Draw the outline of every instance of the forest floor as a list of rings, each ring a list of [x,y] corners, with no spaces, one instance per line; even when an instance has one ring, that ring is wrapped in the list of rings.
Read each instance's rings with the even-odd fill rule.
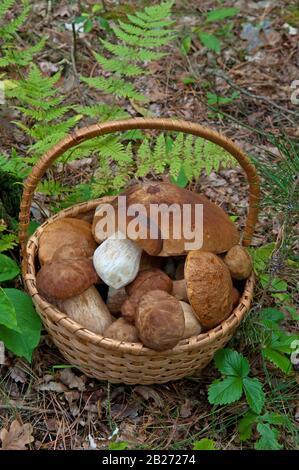
[[[291,103],[292,81],[299,80],[298,11],[294,2],[285,0],[265,1],[222,1],[221,6],[235,6],[241,11],[234,20],[232,30],[221,31],[222,50],[216,57],[194,37],[187,55],[182,53],[182,40],[200,22],[204,12],[217,7],[219,2],[206,0],[189,2],[177,0],[174,7],[174,17],[179,35],[169,47],[172,53],[166,59],[150,63],[151,73],[145,80],[137,79],[136,86],[150,97],[148,109],[153,116],[174,117],[194,121],[220,131],[231,138],[247,152],[267,161],[267,152],[279,160],[279,152],[265,136],[270,133],[278,136],[282,132],[294,140],[299,139],[299,106]],[[229,406],[212,407],[207,400],[207,387],[219,375],[212,362],[197,376],[161,385],[131,386],[101,382],[87,377],[75,369],[71,370],[44,330],[41,342],[35,352],[31,365],[7,352],[5,365],[0,368],[0,428],[8,428],[12,418],[32,425],[34,439],[30,445],[32,449],[104,449],[113,442],[127,442],[129,448],[164,449],[191,449],[194,443],[202,438],[213,439],[219,449],[252,449],[255,435],[249,441],[241,442],[236,431],[236,424],[246,408],[246,402],[241,400]],[[72,18],[89,9],[94,1],[69,2],[65,1],[48,2],[40,0],[32,3],[32,12],[22,31],[22,38],[32,34],[38,37],[47,36],[46,46],[35,61],[45,75],[52,75],[62,64],[63,72],[58,88],[66,95],[68,103],[79,104],[109,100],[98,91],[93,92],[78,80],[74,68],[79,75],[92,76],[100,74],[100,69],[93,57],[93,50],[99,50],[99,37],[105,34],[97,25],[88,33],[78,33],[75,63],[72,55],[73,35],[65,26],[71,24]],[[286,449],[296,449],[295,430],[299,424],[298,373],[286,376],[269,363],[266,372],[260,356],[256,355],[246,339],[250,325],[250,318],[238,331],[229,345],[248,357],[253,376],[262,378],[265,384],[268,411],[278,411],[288,416],[294,424],[293,432],[284,432],[279,440]],[[212,200],[229,212],[238,216],[238,222],[243,228],[247,209],[247,185],[243,172],[237,168],[204,175],[199,187]],[[281,220],[273,214],[273,207],[263,206],[253,243],[257,247],[277,240],[281,232]],[[20,153],[27,144],[27,138],[12,122],[14,116],[4,109],[0,114],[0,140],[3,153],[13,145]],[[127,11],[122,5],[129,5],[132,11],[143,6],[143,2],[117,2],[106,0],[105,4],[111,14],[120,17]],[[209,104],[207,97],[208,92],[229,98],[236,91],[236,98],[221,108],[222,114]],[[246,38],[244,24],[257,25],[264,21],[265,29]],[[142,115],[143,111],[120,99],[119,103],[132,116]],[[252,309],[253,316],[262,295],[262,289],[258,286]],[[75,180],[85,169],[74,167],[68,177]]]

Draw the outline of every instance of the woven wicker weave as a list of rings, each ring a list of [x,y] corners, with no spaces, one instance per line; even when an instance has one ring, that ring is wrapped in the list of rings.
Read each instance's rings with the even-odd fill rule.
[[[140,343],[125,343],[100,336],[84,328],[42,298],[38,293],[36,287],[36,262],[40,237],[45,227],[59,218],[68,217],[91,217],[98,203],[104,200],[108,202],[110,198],[104,198],[75,205],[48,219],[27,241],[30,210],[33,194],[39,181],[53,162],[67,150],[90,138],[114,132],[135,129],[150,129],[179,131],[203,137],[221,146],[233,155],[245,170],[249,184],[249,208],[246,226],[243,236],[243,246],[249,246],[257,218],[259,198],[259,182],[255,168],[247,157],[232,141],[211,130],[190,122],[161,119],[149,119],[137,118],[128,120],[103,123],[84,128],[68,136],[46,153],[33,168],[25,183],[21,206],[20,219],[21,228],[20,239],[23,259],[22,268],[23,278],[27,289],[46,328],[52,339],[63,355],[72,365],[76,366],[89,376],[116,383],[141,384],[163,383],[190,375],[206,366],[211,360],[216,351],[224,346],[229,340],[249,309],[253,294],[254,280],[253,274],[247,281],[239,304],[228,318],[218,326],[205,333],[180,341],[176,347],[168,351],[158,352],[147,348]]]

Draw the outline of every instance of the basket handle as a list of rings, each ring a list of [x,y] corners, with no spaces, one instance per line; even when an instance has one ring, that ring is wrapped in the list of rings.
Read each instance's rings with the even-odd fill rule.
[[[80,129],[69,134],[42,156],[32,169],[31,173],[27,178],[24,184],[24,188],[20,208],[20,232],[19,239],[23,258],[25,258],[25,248],[28,232],[30,217],[30,209],[33,195],[38,183],[52,163],[66,151],[86,140],[99,136],[119,131],[123,131],[137,129],[151,129],[183,132],[204,138],[219,145],[231,154],[239,163],[246,173],[249,185],[249,209],[242,242],[244,246],[248,246],[251,241],[257,219],[260,195],[259,178],[257,174],[256,169],[244,152],[228,138],[212,130],[195,123],[181,120],[164,119],[156,118],[133,118],[135,119],[122,120],[100,123]]]

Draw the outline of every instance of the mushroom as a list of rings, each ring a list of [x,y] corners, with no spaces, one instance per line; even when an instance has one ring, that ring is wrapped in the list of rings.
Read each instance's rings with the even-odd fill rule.
[[[233,304],[233,286],[229,270],[225,263],[217,256],[213,253],[196,250],[188,253],[185,266],[185,275],[188,299],[193,310],[202,325],[207,328],[213,328],[228,317],[232,310]]]
[[[151,237],[151,225],[148,216],[140,212],[136,220],[136,210],[135,215],[128,215],[126,206],[123,208],[118,206],[118,200],[116,199],[109,204],[105,203],[100,204],[95,211],[92,227],[92,232],[96,241],[100,243],[109,238],[114,236],[119,232],[127,236],[124,237],[130,239],[143,250],[150,255],[155,256],[161,251],[162,247],[161,233],[158,227],[156,227],[157,238]],[[133,225],[127,234],[127,230],[133,222]],[[139,235],[143,232],[142,236]]]
[[[173,217],[169,216],[169,234],[167,226],[164,226],[159,219],[159,226],[156,227],[156,221],[152,216],[152,208],[161,204],[166,204],[168,207],[174,204],[178,205],[182,214],[184,205],[191,205],[191,222],[193,233],[195,226],[195,212],[196,204],[203,204],[203,243],[201,250],[217,253],[226,252],[239,241],[239,236],[236,228],[225,212],[219,207],[208,200],[204,196],[169,183],[159,182],[142,183],[133,186],[123,193],[126,198],[126,208],[134,204],[142,204],[146,211],[147,216],[146,221],[149,224],[153,224],[153,228],[157,229],[157,243],[153,245],[153,240],[138,240],[137,243],[142,242],[142,247],[148,254],[161,256],[182,255],[187,253],[185,244],[190,243],[190,239],[185,237],[183,233],[183,220],[181,220],[181,236],[177,237],[176,232],[177,226],[172,225]],[[97,235],[97,226],[100,220],[96,214],[93,224],[93,232],[96,240],[101,241]],[[114,207],[117,207],[117,199],[113,201]],[[159,242],[163,244],[158,252]],[[130,238],[130,232],[126,235]]]
[[[177,280],[173,281],[173,284],[172,295],[178,299],[178,300],[187,301],[188,303],[188,299],[186,283],[185,279],[180,279],[182,280]]]
[[[38,292],[49,301],[62,300],[69,298],[82,293],[92,285],[98,281],[98,277],[96,272],[93,267],[92,260],[85,258],[74,258],[76,259],[61,260],[53,261],[43,265],[37,274],[36,279],[36,284]]]
[[[55,302],[59,309],[67,314],[71,318],[85,328],[97,334],[102,334],[112,323],[114,319],[111,315],[106,305],[94,285],[85,290],[84,292],[67,299],[58,301]]]
[[[161,351],[172,348],[183,338],[185,328],[184,311],[179,301],[165,291],[157,290],[153,290],[145,294],[141,299],[138,306],[136,316],[136,325],[139,336],[144,345],[155,350]]]
[[[130,240],[125,238],[121,232],[116,232],[116,233],[104,241],[94,252],[93,259],[94,268],[102,280],[110,287],[117,289],[125,286],[134,280],[138,272],[142,250],[138,245]]]
[[[184,339],[190,338],[192,336],[198,335],[202,332],[202,327],[194,313],[190,304],[182,301],[180,301],[180,304],[183,309],[185,322],[185,328],[183,338]]]
[[[80,246],[85,252],[87,257],[92,256],[93,253],[97,246],[92,234],[91,228],[91,224],[83,220],[74,218],[62,218],[56,220],[45,228],[41,235],[39,243],[39,249],[38,253],[40,264],[43,265],[51,261],[54,253],[65,244],[75,247]]]
[[[52,261],[61,260],[65,260],[79,258],[87,258],[91,257],[90,248],[86,246],[85,242],[81,245],[72,245],[68,243],[61,246],[56,250],[55,251],[52,257]]]
[[[233,287],[232,295],[233,297],[233,307],[235,307],[239,304],[240,298],[240,293],[236,287]]]
[[[225,264],[228,266],[230,272],[233,279],[238,280],[243,280],[247,279],[250,275],[252,271],[252,261],[247,249],[239,245],[236,245],[231,248],[225,256],[224,259]]]
[[[119,318],[106,328],[102,336],[120,341],[127,342],[138,342],[139,340],[137,329],[134,325],[130,324],[123,318]]]
[[[126,299],[121,308],[122,315],[126,320],[130,322],[134,322],[135,318],[136,309],[141,298],[144,294],[150,291],[158,289],[170,293],[172,290],[172,280],[164,272],[159,269],[153,269],[149,270],[141,271],[133,282],[126,287],[126,291],[129,296],[127,300]]]
[[[116,314],[121,312],[121,307],[122,305],[128,297],[128,296],[124,287],[117,289],[110,287],[108,291],[107,301],[106,303],[108,308],[111,313]]]

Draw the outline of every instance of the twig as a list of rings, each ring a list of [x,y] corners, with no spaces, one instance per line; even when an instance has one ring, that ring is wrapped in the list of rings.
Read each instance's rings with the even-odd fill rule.
[[[54,414],[56,413],[55,409],[46,409],[48,410],[37,408],[39,407],[33,407],[25,405],[13,403],[9,404],[0,404],[0,410],[8,410],[15,409],[27,411],[31,411],[37,413]],[[62,414],[60,411],[59,414]]]
[[[299,117],[299,112],[287,109],[277,104],[272,100],[271,99],[264,96],[254,94],[234,83],[227,75],[222,72],[216,72],[212,70],[211,71],[214,75],[219,77],[223,79],[232,87],[244,94],[254,99],[260,100],[285,113],[288,113]]]
[[[77,38],[76,33],[75,24],[76,23],[72,22],[72,40],[71,57],[74,74],[77,76],[78,75],[76,63],[77,53]]]

